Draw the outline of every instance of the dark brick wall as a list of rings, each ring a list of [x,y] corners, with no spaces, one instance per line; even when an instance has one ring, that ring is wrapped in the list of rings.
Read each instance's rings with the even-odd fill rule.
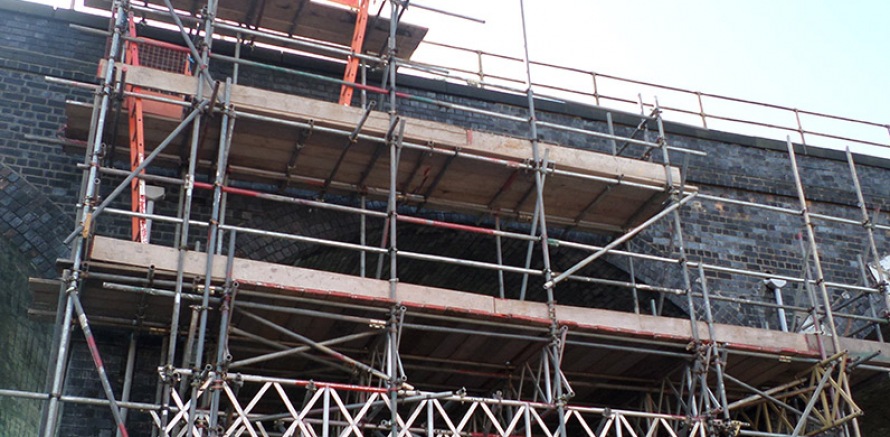
[[[61,240],[71,229],[80,176],[75,166],[83,156],[27,137],[52,137],[63,131],[65,100],[91,101],[91,93],[45,81],[46,75],[93,83],[96,64],[104,49],[105,39],[73,30],[68,23],[101,23],[80,15],[12,1],[0,1],[5,9],[0,18],[0,128],[0,236],[9,248],[12,280],[3,283],[21,285],[0,288],[10,308],[21,308],[28,297],[20,279],[26,275],[54,277],[54,260],[67,252]],[[799,277],[804,268],[801,242],[806,240],[801,218],[773,212],[701,200],[683,209],[683,230],[690,260]],[[704,193],[798,209],[789,161],[781,143],[669,125],[668,140],[675,145],[707,152],[707,157],[672,155],[673,164],[688,166],[688,182]],[[230,198],[226,221],[230,223],[358,242],[358,220],[354,217],[279,205],[271,207],[250,200]],[[848,168],[841,154],[809,149],[798,157],[811,211],[859,219]],[[346,272],[357,273],[358,255],[241,235],[238,240],[239,256]],[[857,283],[861,280],[855,257],[867,248],[864,231],[858,226],[822,224],[816,228],[828,281]],[[399,228],[403,248],[494,262],[494,241],[481,237],[406,226]],[[524,116],[524,98],[437,82],[404,78],[404,91],[449,102]],[[492,272],[406,261],[400,264],[402,280],[496,294],[496,275]],[[527,135],[527,125],[408,100],[398,109],[408,116],[523,137]],[[335,101],[339,88],[327,83],[250,68],[241,68],[240,82],[330,101]],[[627,290],[567,283],[556,290],[560,302],[627,310],[633,308]],[[101,390],[79,332],[75,332],[66,393],[101,397]],[[602,110],[578,105],[540,102],[540,119],[605,132]],[[94,435],[111,427],[107,407],[67,407],[62,435]],[[883,212],[890,201],[890,164],[871,160],[875,164],[858,167],[869,207]],[[717,295],[770,300],[758,279],[722,274],[708,274],[710,290]],[[100,331],[100,344],[116,393],[121,389],[128,336],[114,331]],[[141,370],[134,400],[153,400],[158,338],[141,337],[137,365]],[[676,232],[666,220],[641,234],[628,247],[647,253],[677,255]],[[762,326],[765,320],[775,327],[774,315],[765,310],[724,302],[716,304],[719,321]],[[682,276],[676,266],[638,260],[634,265],[639,281],[682,288]],[[611,147],[606,141],[544,128],[539,134],[543,140],[591,150],[606,151]],[[593,276],[626,280],[626,260],[609,256],[581,272]],[[268,52],[246,50],[246,55],[330,73],[329,65]],[[586,254],[559,247],[553,251],[554,269],[566,269]],[[505,259],[515,266],[523,263],[525,244],[505,243]],[[40,390],[43,368],[7,385]],[[5,408],[0,420],[11,417],[32,418],[36,410],[27,406]],[[638,118],[628,114],[616,114],[619,134],[629,135]],[[120,219],[102,225],[101,232],[125,236],[129,222]],[[46,353],[46,340],[32,340],[40,345],[17,342],[12,347],[33,351],[33,359]],[[156,242],[172,242],[173,226],[157,224],[154,231]],[[159,213],[174,214],[178,194],[169,190],[167,199],[158,205]],[[791,286],[785,295],[788,303],[809,306],[802,291]],[[206,194],[198,193],[194,216],[205,220],[209,208]],[[425,211],[431,217],[471,223],[479,218]],[[572,238],[599,245],[608,241],[606,236],[572,234]],[[380,240],[379,222],[371,221],[370,244]],[[508,296],[517,292],[518,276],[508,275]],[[634,145],[625,151],[626,156],[644,157],[644,151]],[[47,338],[47,328],[24,324],[38,334],[34,338]],[[531,281],[531,298],[540,299],[540,281]],[[119,180],[105,176],[102,187],[106,194]],[[528,223],[506,223],[508,229],[527,232]],[[215,66],[213,71],[220,79],[231,73],[229,68]],[[879,232],[878,247],[885,248],[890,234]],[[376,256],[367,257],[370,272],[376,268]],[[194,230],[193,243],[203,238],[203,230]],[[147,415],[135,414],[131,419],[145,423]],[[287,194],[307,196],[312,194],[290,189]],[[643,295],[643,309],[654,296]],[[660,160],[659,151],[644,159]],[[536,253],[534,267],[540,268],[540,254]],[[22,366],[29,361],[14,361],[13,366]],[[680,316],[677,306],[667,312]],[[255,187],[275,191],[281,187]],[[881,213],[878,223],[888,222]],[[371,207],[383,209],[379,201]],[[403,211],[415,213],[410,205]]]
[[[55,277],[55,260],[68,252],[63,241],[66,232],[71,225],[71,221],[66,219],[64,211],[22,176],[3,164],[0,164],[0,235],[9,242],[10,246],[16,249],[23,261],[38,275],[44,277]]]
[[[804,253],[800,242],[807,243],[803,220],[798,216],[701,199],[682,211],[683,231],[690,260],[735,268],[800,277],[804,269]],[[702,131],[668,123],[668,141],[675,146],[707,152],[705,157],[672,153],[672,164],[686,167],[687,184],[696,186],[703,193],[798,210],[800,206],[785,143],[716,132]],[[810,211],[858,220],[860,216],[850,173],[842,152],[797,146],[798,163]],[[827,281],[863,285],[856,255],[868,256],[866,234],[862,226],[817,222],[816,232]],[[504,95],[441,83],[405,78],[401,90],[423,97],[520,116],[525,115],[524,98]],[[408,116],[520,137],[528,136],[527,124],[495,119],[488,116],[442,108],[425,102],[401,101],[399,112]],[[242,69],[240,79],[243,83],[330,101],[336,100],[339,87],[297,77],[283,78],[261,69]],[[540,101],[539,119],[583,129],[607,132],[603,112],[594,108]],[[858,169],[868,207],[874,212],[886,210],[890,194],[885,188],[890,176],[886,168],[862,163],[875,163],[873,158],[857,157]],[[774,300],[765,291],[761,279],[708,272],[709,289],[714,293],[757,300]],[[676,234],[670,227],[670,217],[638,236],[629,246],[647,253],[678,256]],[[682,276],[675,266],[638,260],[636,268],[640,280],[683,289]],[[612,146],[607,141],[555,129],[540,129],[541,140],[607,153]],[[764,309],[737,304],[717,303],[716,317],[720,322],[763,326]],[[786,303],[807,307],[811,305],[803,288],[791,285],[784,292]],[[628,114],[616,114],[618,134],[628,136],[640,119]],[[638,146],[628,146],[623,155],[661,162],[661,151],[647,152]],[[577,257],[554,258],[554,268],[568,268]],[[877,232],[878,249],[886,246],[888,232]],[[652,122],[645,135],[652,142],[658,135]],[[609,258],[623,270],[627,261]],[[857,312],[865,311],[866,299],[860,299]],[[879,212],[875,217],[877,223],[888,223]],[[775,317],[770,317],[769,326],[776,327]],[[586,273],[594,274],[599,267],[593,266]]]
[[[12,169],[0,163],[0,344],[4,356],[0,362],[0,387],[42,392],[52,337],[52,326],[31,320],[28,316],[30,297],[28,293],[28,277],[53,277],[55,273],[55,259],[67,253],[61,234],[70,228],[70,221],[56,204]],[[39,422],[41,402],[14,398],[0,398],[0,430],[5,430],[10,435],[36,435]]]
[[[160,338],[153,336],[141,335],[136,339],[137,343],[132,390],[130,401],[137,402],[154,403],[161,346]],[[104,399],[105,396],[89,352],[79,331],[74,331],[71,354],[64,391],[67,395]],[[114,422],[108,407],[102,407],[66,404],[59,428],[59,436],[114,436]],[[130,339],[130,334],[100,329],[96,333],[97,345],[102,354],[104,364],[110,381],[119,400],[124,383],[125,369]],[[147,413],[129,410],[127,420],[129,434],[133,436],[150,436],[151,418]]]
[[[0,387],[43,392],[53,327],[28,319],[27,312],[29,300],[27,277],[57,278],[56,260],[69,254],[63,240],[73,228],[74,209],[80,184],[76,164],[83,161],[82,154],[65,153],[61,146],[31,139],[35,137],[56,137],[64,131],[66,99],[90,100],[89,92],[48,82],[44,76],[87,82],[95,81],[96,62],[104,50],[104,39],[71,29],[67,24],[78,21],[64,11],[58,12],[62,19],[50,19],[50,8],[16,2],[2,2],[4,7],[19,7],[41,15],[18,13],[5,9],[0,14],[0,83],[0,253],[0,303],[0,332],[3,339]],[[103,398],[91,359],[79,330],[74,330],[66,394]],[[0,401],[0,435],[37,435],[42,402],[3,397]],[[60,435],[65,436],[96,436],[111,429],[109,409],[94,407],[67,407]],[[103,333],[98,341],[116,392],[120,393],[127,342],[118,338],[123,334]],[[137,393],[153,393],[155,369],[158,363],[156,339],[149,339],[140,353],[141,373],[136,383]],[[147,429],[147,415],[131,414],[133,423]]]
[[[51,338],[51,326],[30,320],[27,315],[28,301],[27,286],[28,277],[37,274],[38,270],[22,254],[17,245],[0,236],[0,349],[3,357],[0,361],[0,387],[11,389],[34,391],[42,391],[48,357],[49,345]],[[0,397],[0,435],[11,436],[37,435],[41,406],[42,402],[20,398]]]
[[[66,99],[77,98],[84,100],[89,94],[68,86],[48,83],[43,77],[48,76],[92,83],[96,69],[96,61],[104,51],[104,39],[73,30],[63,21],[5,11],[0,16],[0,28],[5,29],[0,35],[0,162],[26,177],[27,181],[58,204],[68,206],[75,202],[79,182],[72,178],[74,166],[82,157],[63,153],[60,146],[30,140],[25,136],[55,137],[63,130],[65,121],[64,107]]]

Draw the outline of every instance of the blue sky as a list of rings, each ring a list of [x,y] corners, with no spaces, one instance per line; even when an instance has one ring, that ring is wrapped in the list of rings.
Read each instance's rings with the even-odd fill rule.
[[[890,76],[890,2],[886,1],[759,0],[733,1],[676,0],[668,1],[646,0],[605,1],[601,0],[526,0],[531,59],[673,86],[890,124],[890,85],[886,84]],[[429,39],[448,40],[489,50],[521,53],[518,0],[450,0],[446,2],[422,2],[487,20],[485,25],[413,11],[406,16],[430,25]],[[824,120],[803,120],[806,128],[816,130],[850,129]],[[859,133],[877,142],[890,143],[890,135],[882,128],[871,128]],[[787,115],[765,112],[766,121],[793,122]],[[630,90],[631,96],[641,91],[646,102],[654,98],[655,90]],[[662,91],[659,100],[665,106],[673,96]]]

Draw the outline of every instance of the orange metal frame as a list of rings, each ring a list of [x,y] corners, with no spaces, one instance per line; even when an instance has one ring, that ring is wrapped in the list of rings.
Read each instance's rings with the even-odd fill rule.
[[[141,98],[135,97],[126,97],[125,101],[129,114],[130,161],[131,169],[138,167],[144,160],[145,142],[143,116],[143,103]],[[135,177],[131,183],[131,208],[133,212],[146,213],[145,181]],[[148,243],[148,236],[146,218],[133,216],[131,238],[135,242]],[[138,44],[128,41],[126,48],[126,63],[132,65],[140,65]],[[135,21],[130,17],[129,24],[129,31],[132,36],[136,36]],[[128,91],[135,93],[139,92],[138,87],[128,86]]]
[[[333,0],[332,1],[349,6],[357,10],[357,14],[355,27],[351,45],[352,54],[348,59],[344,77],[344,81],[348,83],[354,83],[356,79],[359,67],[359,59],[355,54],[361,53],[363,46],[367,26],[369,5],[372,0]],[[339,104],[348,106],[351,104],[354,88],[345,84],[341,88]]]
[[[135,170],[145,159],[145,144],[144,113],[170,118],[177,118],[182,111],[178,106],[169,104],[143,100],[142,98],[131,95],[124,98],[124,104],[128,111],[128,115],[130,150],[130,160],[131,170]],[[136,178],[131,182],[131,211],[145,215],[147,211],[147,204],[145,183],[142,179]],[[147,220],[143,217],[132,217],[131,241],[149,243]],[[127,40],[125,48],[125,64],[137,66],[141,65],[139,54],[139,43]],[[126,90],[134,94],[160,95],[167,98],[175,98],[155,91],[143,89],[132,85],[127,85]],[[129,20],[129,34],[133,37],[137,37],[135,21],[131,16]],[[188,62],[184,62],[183,73],[191,74]],[[150,40],[141,39],[152,45],[163,47],[161,43]]]

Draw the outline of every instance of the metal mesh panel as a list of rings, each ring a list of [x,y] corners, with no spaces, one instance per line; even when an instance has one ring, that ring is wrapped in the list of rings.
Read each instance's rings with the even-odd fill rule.
[[[188,54],[184,52],[148,44],[139,44],[139,61],[140,65],[170,72],[183,73],[187,71]]]

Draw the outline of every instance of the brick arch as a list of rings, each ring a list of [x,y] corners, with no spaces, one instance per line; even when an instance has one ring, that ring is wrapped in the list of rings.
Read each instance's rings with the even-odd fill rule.
[[[261,205],[256,202],[247,201],[244,207],[249,213],[236,220],[238,225],[288,234],[355,243],[359,242],[360,222],[358,215],[346,214],[315,208],[308,208],[286,204]],[[236,243],[236,256],[275,263],[293,265],[302,265],[304,259],[325,248],[312,244],[272,237],[249,234],[239,234]],[[344,262],[339,265],[331,265],[325,270],[340,271],[348,271]],[[381,220],[369,220],[369,227],[379,227]]]
[[[246,218],[242,216],[239,224],[274,231],[354,243],[361,241],[359,216],[282,204],[268,208],[253,208],[243,205],[252,212]],[[360,260],[359,252],[256,235],[238,235],[236,256],[322,270],[358,275]],[[492,263],[496,262],[495,239],[490,236],[401,223],[399,227],[398,244],[400,250],[426,253]],[[494,296],[498,295],[498,280],[496,271],[442,263],[399,258],[399,279],[404,282],[469,291]],[[556,297],[560,303],[628,311],[633,311],[632,292],[626,288],[567,281],[559,285]],[[604,257],[585,269],[584,274],[603,278],[628,281],[626,266]],[[528,242],[518,240],[502,239],[503,263],[514,266],[524,266]],[[584,258],[589,253],[565,248],[551,248],[551,258],[555,269],[564,269]],[[419,214],[428,218],[472,225],[479,222],[476,216],[426,211]],[[367,246],[378,246],[382,235],[383,220],[368,218]],[[521,274],[505,273],[506,298],[518,298],[521,281]],[[539,301],[546,300],[541,277],[530,276],[527,298]],[[366,259],[366,273],[370,278],[376,275],[379,255],[369,254]],[[604,236],[585,234],[580,239],[592,244],[605,244]],[[536,245],[531,269],[543,269],[540,250]],[[655,296],[640,292],[641,307]],[[412,206],[404,206],[400,212],[413,215],[418,215]],[[679,315],[680,310],[669,302],[667,313]],[[513,231],[527,233],[528,224],[518,224]],[[382,278],[388,278],[389,262],[384,260]],[[573,239],[578,240],[579,235],[572,235]]]
[[[68,255],[68,249],[63,240],[72,229],[72,221],[64,211],[17,173],[7,166],[0,164],[0,234],[30,265],[36,275],[47,278],[57,276],[55,265],[57,259]]]
[[[66,253],[62,240],[66,231],[70,233],[70,221],[66,219],[62,211],[14,171],[0,164],[0,303],[0,331],[9,341],[3,344],[5,359],[0,362],[0,386],[7,388],[42,391],[52,336],[52,327],[27,317],[30,298],[28,290],[28,278],[32,276],[51,277],[55,275],[55,260]],[[14,435],[33,435],[37,433],[37,422],[32,419],[40,416],[41,404],[16,398],[2,397],[0,401],[0,427]]]

